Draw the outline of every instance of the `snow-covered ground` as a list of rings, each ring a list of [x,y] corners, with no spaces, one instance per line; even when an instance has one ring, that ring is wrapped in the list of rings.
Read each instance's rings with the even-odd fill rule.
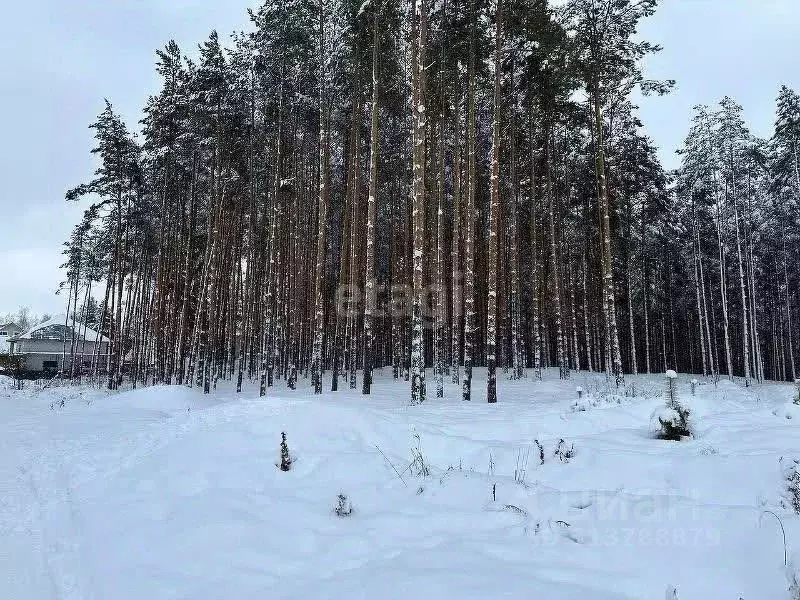
[[[663,404],[663,376],[628,377],[628,395],[616,395],[602,376],[576,373],[565,383],[548,371],[543,382],[499,380],[499,404],[482,402],[486,373],[477,371],[474,402],[462,403],[456,386],[446,386],[446,398],[408,407],[408,384],[392,382],[390,373],[378,374],[371,398],[348,390],[315,398],[306,387],[291,393],[280,381],[266,398],[220,390],[209,396],[181,387],[160,387],[112,394],[74,387],[12,391],[7,379],[0,378],[0,599],[89,599],[482,599],[605,600],[663,599],[673,585],[680,600],[765,600],[789,598],[779,515],[785,527],[790,551],[800,548],[800,519],[785,502],[787,469],[800,454],[800,413],[790,403],[794,387],[769,383],[745,388],[735,383],[702,381],[694,397],[689,392],[689,377],[679,376],[679,396],[691,409],[695,438],[675,443],[654,439],[651,415]],[[289,473],[275,468],[283,430],[294,462]],[[346,493],[355,510],[348,518],[334,515],[337,494]],[[582,386],[585,396],[577,402],[576,386]]]

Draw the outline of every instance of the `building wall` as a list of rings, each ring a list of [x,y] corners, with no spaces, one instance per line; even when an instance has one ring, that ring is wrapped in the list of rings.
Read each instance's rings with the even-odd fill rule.
[[[65,345],[63,341],[46,339],[42,340],[34,339],[19,339],[16,344],[15,353],[22,354],[33,352],[39,352],[56,353],[60,354],[64,352]],[[79,341],[77,344],[76,355],[82,352],[86,355],[90,355],[94,354],[96,342],[88,342],[84,343]],[[100,353],[104,353],[107,351],[108,343],[103,341],[100,345]],[[66,351],[69,355],[71,348],[71,341],[67,339],[66,346]]]
[[[56,362],[56,370],[61,368],[63,354],[53,354],[49,355],[43,354],[37,354],[35,355],[25,355],[24,368],[25,371],[33,371],[37,372],[44,371],[46,362]]]
[[[42,352],[63,353],[64,346],[64,342],[57,340],[43,340],[21,339],[16,342],[15,352],[19,354],[23,354],[27,352]],[[70,348],[70,344],[68,341],[66,346],[68,353]]]
[[[71,365],[69,351],[71,346],[68,342],[65,365],[64,360],[63,343],[56,340],[18,340],[15,350],[15,354],[24,356],[24,370],[29,371],[39,371],[63,369],[66,364],[67,369]],[[82,350],[84,366],[90,365],[95,353],[96,342],[86,342],[85,347],[80,343],[76,355],[76,360],[80,360]],[[101,342],[97,353],[102,356],[108,354],[108,342]],[[105,363],[104,358],[99,361],[99,369],[104,368]],[[45,368],[45,362],[50,363]]]

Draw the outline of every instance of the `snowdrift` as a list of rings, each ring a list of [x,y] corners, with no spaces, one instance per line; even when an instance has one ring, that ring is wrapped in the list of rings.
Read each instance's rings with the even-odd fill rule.
[[[260,598],[473,599],[624,600],[662,597],[674,585],[680,600],[789,598],[780,527],[764,510],[780,515],[790,544],[800,544],[800,518],[787,508],[780,458],[800,455],[800,420],[780,417],[792,398],[793,386],[703,382],[691,397],[688,377],[678,377],[678,394],[691,407],[696,436],[676,443],[652,439],[649,417],[663,404],[663,376],[629,378],[630,394],[616,389],[600,376],[578,373],[565,383],[548,371],[543,382],[499,380],[499,404],[485,404],[485,373],[477,371],[474,402],[461,403],[458,386],[447,385],[445,397],[410,408],[406,384],[378,374],[372,397],[347,390],[314,397],[306,387],[291,393],[281,381],[261,400],[253,389],[239,396],[224,388],[206,396],[189,388],[159,387],[112,394],[86,388],[13,391],[0,407],[0,597],[24,600],[55,598],[174,599]],[[282,431],[294,463],[287,473],[276,468]],[[346,494],[354,512],[345,518],[335,515],[338,494]],[[576,385],[585,390],[576,410]]]

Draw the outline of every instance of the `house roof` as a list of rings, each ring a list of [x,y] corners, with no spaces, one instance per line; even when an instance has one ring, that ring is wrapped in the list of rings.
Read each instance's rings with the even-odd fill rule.
[[[8,330],[13,328],[17,330],[17,331],[21,331],[22,329],[20,326],[13,322],[10,322],[6,323],[0,324],[0,330]]]
[[[64,326],[66,322],[71,330],[71,320],[67,322],[67,317],[63,314],[53,317],[33,327],[26,332],[18,336],[17,339],[22,340],[38,339],[34,334],[39,331],[52,326]],[[78,336],[86,341],[93,342],[99,341],[102,343],[109,342],[109,339],[90,328],[84,326],[76,321],[76,327]],[[62,341],[63,336],[57,335],[53,337]]]

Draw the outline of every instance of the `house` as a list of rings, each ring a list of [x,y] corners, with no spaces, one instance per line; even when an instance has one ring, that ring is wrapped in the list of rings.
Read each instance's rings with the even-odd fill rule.
[[[98,357],[97,364],[100,369],[105,365],[109,350],[109,339],[97,332],[78,323],[73,331],[71,318],[68,322],[65,315],[58,315],[35,326],[26,332],[9,339],[11,354],[23,356],[25,370],[31,372],[54,372],[70,369],[72,364],[73,346],[75,359],[80,361],[84,368],[90,368],[94,357]]]
[[[10,354],[10,344],[9,340],[14,338],[22,332],[22,328],[12,322],[11,322],[0,325],[0,354]]]

